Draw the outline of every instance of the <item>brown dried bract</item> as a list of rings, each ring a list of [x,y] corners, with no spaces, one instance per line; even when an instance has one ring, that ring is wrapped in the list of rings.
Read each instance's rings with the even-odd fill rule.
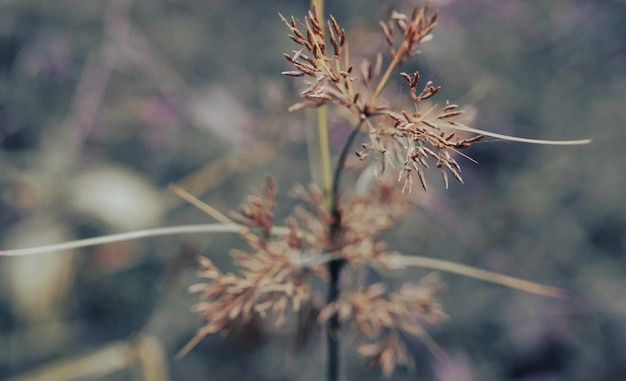
[[[255,191],[251,192],[247,197],[246,201],[242,204],[240,213],[231,213],[231,216],[238,221],[252,228],[261,228],[264,232],[266,237],[270,235],[273,224],[273,212],[278,194],[275,182],[271,177],[267,177],[265,186],[261,192]]]
[[[320,321],[325,321],[335,314],[343,324],[350,324],[359,338],[365,338],[365,343],[358,348],[360,354],[382,368],[384,374],[390,376],[396,366],[411,366],[413,362],[401,337],[406,336],[422,337],[427,326],[438,324],[447,318],[440,305],[436,300],[436,296],[443,288],[436,277],[428,276],[417,285],[404,285],[399,292],[388,292],[383,284],[379,283],[371,285],[364,289],[345,293],[336,303],[326,306],[321,312],[319,317]]]

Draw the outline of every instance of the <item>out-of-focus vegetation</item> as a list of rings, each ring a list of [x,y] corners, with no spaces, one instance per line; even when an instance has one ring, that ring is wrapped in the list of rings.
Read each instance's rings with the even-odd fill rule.
[[[415,213],[390,240],[403,252],[448,259],[564,288],[571,296],[565,300],[546,299],[445,274],[448,290],[441,300],[452,319],[432,334],[448,355],[437,360],[416,342],[417,374],[424,380],[531,380],[615,380],[626,375],[626,280],[626,228],[624,124],[626,115],[626,6],[622,1],[576,2],[563,0],[518,2],[433,0],[442,12],[433,39],[405,72],[419,68],[425,78],[443,86],[443,98],[472,107],[474,126],[499,133],[546,139],[594,138],[591,145],[572,147],[535,146],[496,141],[475,143],[468,153],[480,164],[463,164],[465,185],[432,186],[427,196],[414,189]],[[309,181],[305,142],[306,115],[285,113],[298,95],[291,82],[278,74],[288,66],[281,53],[293,48],[276,13],[304,15],[309,2],[277,1],[54,1],[0,1],[0,249],[34,246],[156,226],[207,222],[209,217],[176,199],[166,187],[174,181],[222,211],[236,208],[246,191],[271,173],[284,196],[293,184]],[[174,380],[236,379],[241,380],[319,379],[323,354],[316,336],[303,345],[293,325],[273,334],[260,324],[229,339],[209,337],[182,360],[173,361],[174,354],[194,335],[199,323],[188,309],[197,299],[185,291],[195,280],[195,256],[202,253],[228,269],[228,248],[241,246],[237,237],[192,235],[148,239],[75,251],[19,258],[0,258],[0,379],[14,377],[40,367],[98,352],[120,343],[123,352],[138,338],[166,351],[148,350],[168,370],[159,375]],[[410,8],[411,2],[348,1],[329,5],[327,10],[351,30],[352,48],[367,51],[376,22],[392,8]],[[111,365],[112,372],[97,379],[132,379],[138,372]],[[345,371],[352,378],[367,377],[360,361],[347,360]],[[425,273],[404,273],[397,281],[414,281]],[[334,134],[346,134],[348,127],[334,124]],[[409,92],[398,76],[398,90]]]

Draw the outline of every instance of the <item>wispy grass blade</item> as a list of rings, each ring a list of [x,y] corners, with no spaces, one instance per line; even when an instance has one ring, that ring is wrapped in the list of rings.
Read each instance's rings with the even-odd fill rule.
[[[18,256],[42,254],[47,253],[65,250],[69,250],[131,240],[139,239],[148,237],[187,234],[208,233],[239,233],[249,228],[239,224],[198,224],[196,225],[186,225],[166,227],[142,230],[85,239],[65,242],[61,243],[31,248],[8,250],[4,250],[0,251],[0,256]],[[280,235],[285,234],[289,231],[283,227],[275,227],[271,233]]]
[[[426,257],[418,256],[395,255],[384,261],[385,265],[392,269],[404,268],[411,266],[424,268],[456,274],[500,285],[533,294],[544,296],[559,298],[565,298],[566,294],[564,290],[557,288],[536,283],[513,277],[450,261]],[[318,256],[299,260],[293,264],[302,267],[315,266],[341,258],[336,254],[325,254]]]
[[[226,224],[235,224],[235,222],[219,211],[211,206],[200,200],[190,193],[175,184],[170,184],[169,186],[170,190],[183,199],[202,211],[206,213],[212,217],[219,222]]]
[[[511,136],[487,131],[467,126],[457,122],[451,123],[441,124],[442,127],[450,128],[452,129],[469,132],[492,137],[504,140],[534,144],[553,145],[582,145],[591,143],[592,139],[568,140],[550,140],[534,139]]]
[[[566,296],[565,291],[554,287],[546,286],[521,279],[461,264],[454,262],[438,259],[419,256],[411,256],[400,255],[390,258],[389,263],[392,267],[397,266],[403,267],[412,266],[436,270],[453,273],[480,280],[501,285],[529,293],[544,296],[559,298],[563,298]]]

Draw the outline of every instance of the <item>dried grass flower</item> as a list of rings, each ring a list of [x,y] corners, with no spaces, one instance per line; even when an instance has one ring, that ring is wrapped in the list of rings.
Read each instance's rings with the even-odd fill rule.
[[[327,329],[329,361],[329,381],[337,378],[338,348],[336,337],[341,326],[349,327],[359,342],[358,352],[380,367],[386,376],[390,376],[397,366],[413,366],[413,361],[405,342],[410,337],[422,339],[430,349],[428,330],[448,318],[436,297],[444,288],[436,275],[427,276],[416,285],[406,284],[393,291],[384,283],[364,284],[357,274],[367,269],[385,268],[391,270],[398,268],[398,261],[446,270],[546,295],[556,295],[556,291],[509,277],[435,259],[421,257],[412,262],[390,250],[382,235],[410,210],[408,198],[402,193],[411,192],[415,177],[426,192],[425,170],[433,166],[440,170],[444,185],[448,189],[450,176],[463,184],[458,156],[474,161],[460,152],[484,137],[481,131],[464,125],[461,121],[463,112],[458,105],[447,102],[442,106],[431,102],[441,88],[430,82],[422,83],[419,71],[398,74],[407,82],[412,106],[407,111],[385,101],[383,91],[394,69],[419,52],[419,45],[429,40],[437,19],[437,13],[425,6],[415,7],[409,15],[393,11],[387,21],[379,24],[389,48],[389,58],[380,52],[370,59],[352,63],[347,33],[332,16],[324,23],[314,6],[301,23],[293,17],[281,17],[298,49],[285,56],[294,68],[281,74],[305,78],[305,87],[300,93],[302,101],[290,107],[290,111],[333,104],[352,114],[355,128],[345,142],[336,167],[332,185],[326,184],[324,193],[316,186],[297,186],[291,194],[302,202],[286,220],[281,234],[276,234],[274,211],[278,196],[277,185],[270,177],[261,191],[252,191],[234,218],[245,225],[241,235],[249,250],[231,250],[230,254],[238,269],[237,273],[222,273],[211,260],[201,257],[199,276],[207,281],[190,286],[191,291],[201,293],[201,301],[192,308],[203,317],[204,325],[196,336],[180,353],[185,353],[206,335],[216,333],[228,334],[248,323],[255,317],[271,319],[274,328],[284,324],[290,311],[297,314],[306,307],[319,312],[317,321]],[[370,138],[354,155],[363,161],[373,154],[380,159],[379,178],[364,195],[356,195],[338,186],[351,145],[362,128]],[[329,291],[325,304],[311,285],[313,277],[329,282]],[[403,186],[397,186],[384,174],[388,163],[400,162],[397,179]],[[585,141],[558,142],[558,144],[580,144]],[[498,138],[502,135],[485,133]]]
[[[441,305],[436,299],[437,294],[443,290],[443,285],[435,275],[425,277],[418,285],[404,284],[398,292],[389,292],[383,283],[377,283],[362,289],[345,292],[337,302],[330,304],[323,308],[319,316],[319,320],[324,323],[336,313],[342,325],[349,325],[357,338],[362,342],[359,346],[358,351],[361,355],[370,358],[371,363],[379,366],[388,377],[397,365],[412,366],[412,359],[408,354],[408,350],[402,337],[411,336],[422,339],[426,334],[426,327],[436,325],[447,319]]]
[[[355,154],[363,160],[372,152],[381,155],[382,168],[379,172],[384,172],[386,162],[391,159],[401,163],[398,179],[403,185],[403,192],[411,191],[416,176],[423,189],[427,191],[424,170],[430,168],[428,161],[434,161],[435,167],[440,168],[444,184],[448,189],[448,174],[463,183],[460,166],[454,156],[483,136],[457,137],[454,131],[461,124],[454,119],[464,112],[452,103],[441,107],[433,105],[424,110],[421,104],[433,97],[441,89],[429,81],[421,85],[419,72],[399,74],[408,82],[414,110],[397,110],[379,97],[393,69],[417,53],[419,44],[425,42],[436,24],[437,12],[430,12],[427,6],[414,8],[410,16],[394,11],[387,22],[380,22],[382,32],[390,47],[391,60],[386,67],[385,74],[381,77],[383,66],[382,52],[375,56],[374,65],[366,58],[361,63],[359,73],[354,72],[345,31],[332,16],[324,28],[313,9],[300,25],[293,17],[289,20],[280,16],[291,32],[290,37],[302,48],[284,56],[294,65],[295,70],[282,72],[289,76],[300,76],[310,78],[301,94],[305,101],[292,105],[291,112],[306,107],[317,107],[331,102],[351,111],[356,118],[367,121],[370,142]],[[326,47],[327,39],[333,47],[332,51]]]
[[[321,247],[310,239],[316,235],[299,227],[297,219],[291,218],[288,222],[288,235],[271,236],[274,218],[273,210],[278,193],[274,181],[269,177],[262,192],[252,191],[238,213],[233,213],[234,217],[244,222],[249,228],[242,231],[241,236],[251,251],[231,250],[230,254],[239,271],[235,273],[222,273],[211,260],[205,257],[199,257],[200,270],[198,276],[208,281],[192,285],[189,291],[201,293],[201,301],[191,309],[202,316],[204,324],[196,336],[181,350],[180,355],[184,355],[205,336],[219,332],[225,335],[251,322],[254,317],[265,318],[273,318],[273,327],[279,327],[285,323],[289,311],[296,313],[312,300],[311,275],[325,280],[326,276],[325,268],[318,266],[306,267],[295,265],[303,258],[321,253]],[[260,230],[260,234],[254,231]]]

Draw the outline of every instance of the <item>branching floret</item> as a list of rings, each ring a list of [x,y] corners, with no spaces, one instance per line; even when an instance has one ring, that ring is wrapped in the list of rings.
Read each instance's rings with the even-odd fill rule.
[[[328,273],[318,260],[330,255],[341,257],[357,266],[387,267],[388,260],[396,254],[388,250],[386,242],[381,239],[383,233],[394,225],[409,210],[407,198],[400,194],[400,189],[387,181],[380,181],[369,195],[347,197],[339,206],[340,221],[336,237],[331,240],[328,227],[334,220],[325,212],[322,192],[315,186],[297,186],[292,194],[303,202],[286,221],[287,234],[273,234],[273,209],[278,193],[273,180],[269,177],[262,192],[252,191],[234,217],[248,227],[240,234],[250,250],[231,250],[231,256],[238,269],[237,273],[222,273],[209,258],[201,257],[199,277],[207,281],[190,286],[190,291],[201,293],[201,301],[192,308],[203,317],[204,325],[180,354],[186,353],[205,336],[216,333],[227,335],[251,322],[253,318],[271,319],[273,328],[284,324],[290,311],[295,314],[303,310],[319,311],[318,322],[323,326],[336,313],[341,323],[352,327],[360,342],[358,352],[380,366],[388,376],[397,365],[411,366],[412,362],[404,343],[403,336],[423,337],[426,332],[425,327],[435,325],[446,318],[436,297],[443,287],[435,278],[427,278],[416,286],[405,285],[397,292],[390,291],[381,283],[362,288],[352,282],[346,282],[345,291],[340,299],[330,304],[321,303],[322,298],[315,295],[312,285],[313,277],[327,282]]]
[[[373,65],[367,58],[361,63],[359,75],[353,70],[345,31],[332,16],[325,29],[317,18],[314,8],[300,25],[293,17],[289,20],[280,16],[291,32],[290,37],[302,48],[285,57],[294,65],[295,70],[282,72],[289,76],[303,76],[309,78],[306,88],[300,92],[304,100],[290,107],[292,112],[305,107],[317,107],[330,103],[346,108],[357,118],[365,120],[369,130],[370,144],[364,144],[356,154],[361,159],[365,159],[371,151],[380,154],[384,163],[388,160],[397,160],[402,164],[398,178],[403,184],[403,191],[411,191],[414,173],[425,191],[427,187],[423,170],[429,167],[428,161],[432,160],[441,171],[444,184],[448,188],[448,173],[462,183],[460,164],[452,157],[460,150],[481,139],[482,135],[467,137],[457,137],[455,132],[460,123],[454,119],[463,113],[456,105],[450,104],[440,107],[433,105],[422,111],[422,103],[435,95],[441,89],[430,82],[421,85],[419,72],[399,74],[408,82],[414,110],[398,110],[384,102],[380,95],[393,70],[417,52],[418,45],[427,40],[436,23],[437,13],[430,13],[427,6],[413,9],[410,16],[394,11],[387,22],[380,23],[383,34],[390,48],[391,58],[382,77],[383,57],[378,53]],[[326,40],[330,40],[333,50],[326,49]],[[401,36],[398,42],[396,36]]]

